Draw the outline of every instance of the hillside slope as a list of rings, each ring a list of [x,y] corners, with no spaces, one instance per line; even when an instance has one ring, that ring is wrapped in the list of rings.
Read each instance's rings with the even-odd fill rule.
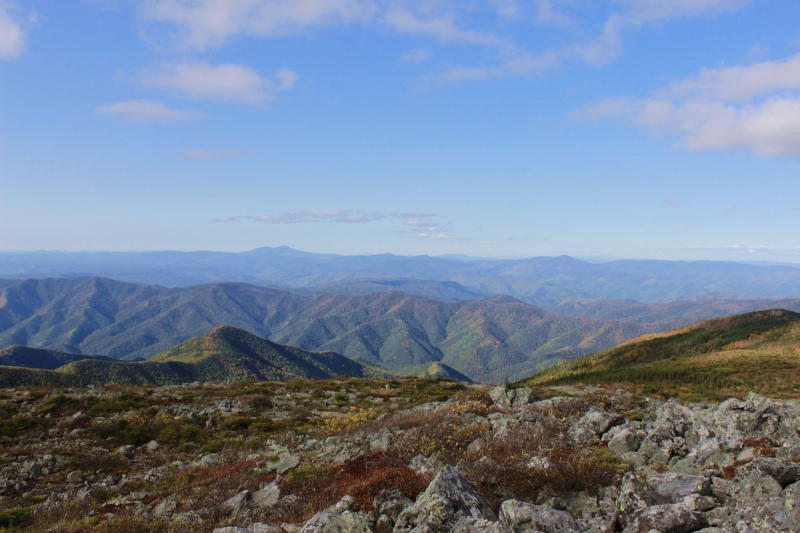
[[[85,359],[72,362],[53,371],[10,367],[0,367],[0,386],[52,384],[76,386],[80,385],[113,383],[122,384],[149,384],[162,385],[195,382],[228,382],[248,380],[263,381],[284,381],[295,378],[324,379],[340,375],[363,377],[386,374],[381,370],[332,352],[314,353],[274,343],[237,328],[221,326],[199,337],[191,339],[144,362],[129,363],[111,360]]]
[[[308,350],[330,350],[399,372],[433,362],[443,363],[475,380],[501,381],[505,377],[522,377],[553,361],[572,358],[604,349],[653,330],[624,321],[588,320],[557,315],[508,297],[448,302],[391,292],[360,295],[307,294],[237,283],[222,283],[175,289],[127,283],[98,278],[25,280],[0,284],[0,346],[18,344],[76,353],[98,353],[118,358],[148,357],[225,323],[274,341]]]
[[[800,314],[783,310],[770,310],[712,320],[661,334],[645,336],[609,350],[551,367],[523,381],[524,384],[546,386],[581,383],[586,384],[611,384],[630,383],[644,386],[647,391],[671,395],[681,394],[711,397],[741,396],[752,391],[776,396],[797,394],[800,374]]]
[[[70,363],[82,360],[105,360],[110,361],[113,359],[103,356],[92,356],[68,353],[51,350],[15,345],[0,350],[0,366],[9,366],[48,370],[53,370]]]

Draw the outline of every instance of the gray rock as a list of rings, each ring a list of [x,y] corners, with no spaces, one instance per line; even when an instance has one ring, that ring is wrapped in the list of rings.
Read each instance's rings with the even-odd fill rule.
[[[687,533],[695,531],[704,526],[702,516],[685,505],[680,504],[654,505],[638,511],[633,514],[622,533],[649,533],[653,531],[661,533]]]
[[[503,529],[502,525],[495,521],[491,521],[484,518],[462,517],[455,523],[449,531],[452,533],[508,533]]]
[[[782,491],[780,484],[770,476],[764,476],[755,471],[750,471],[741,476],[737,474],[731,489],[733,496],[730,506],[731,512],[728,526],[733,531],[758,533],[777,532],[796,532],[800,530],[800,483],[792,484]]]
[[[206,468],[215,465],[221,462],[221,457],[217,454],[207,454],[196,460],[191,464],[196,467]]]
[[[657,504],[680,503],[687,497],[691,495],[711,495],[711,484],[709,479],[702,476],[697,476],[685,474],[668,472],[670,473],[656,474],[651,476],[646,480],[647,492],[645,499],[648,504]]]
[[[397,489],[390,491],[383,490],[373,501],[374,506],[378,512],[378,517],[373,528],[374,533],[391,533],[394,528],[397,518],[402,511],[413,503],[401,492]]]
[[[500,514],[500,523],[511,533],[581,533],[580,526],[573,516],[566,512],[547,508],[536,505],[515,500],[508,500],[502,503]]]
[[[249,490],[245,490],[238,493],[222,503],[221,507],[226,510],[230,512],[235,513],[243,509],[249,500],[251,495]]]
[[[577,422],[570,429],[570,435],[578,444],[584,444],[595,438],[599,437],[613,427],[620,424],[624,423],[624,418],[616,413],[611,413],[601,410],[594,410],[587,413]]]
[[[438,473],[426,489],[417,499],[415,503],[407,508],[399,515],[394,529],[395,533],[405,532],[448,531],[462,518],[496,520],[493,512],[471,484],[454,468],[448,465]]]
[[[504,385],[492,388],[490,391],[490,397],[496,406],[503,408],[520,407],[530,403],[535,399],[530,388],[511,388]]]
[[[446,466],[444,462],[434,455],[428,457],[421,455],[417,455],[412,458],[409,465],[412,469],[423,475],[432,475]]]
[[[394,442],[394,437],[390,430],[384,429],[379,432],[370,439],[370,449],[374,451],[383,451],[387,450],[391,447]]]
[[[351,496],[345,496],[341,501],[325,510],[318,513],[307,522],[301,530],[301,533],[372,533],[367,517],[359,513],[351,512],[352,500]]]
[[[170,495],[157,504],[153,509],[153,513],[156,517],[161,518],[166,518],[174,512],[181,498],[177,495]]]
[[[742,466],[737,469],[737,476],[742,477],[754,475],[759,476],[769,476],[779,483],[783,488],[800,480],[800,465],[794,462],[790,463],[774,458],[762,457]]]
[[[277,461],[271,463],[271,468],[279,474],[284,474],[284,473],[300,464],[300,456],[293,454],[288,451],[283,451],[278,456]]]
[[[247,527],[235,527],[237,526],[227,527],[215,528],[212,533],[283,533],[283,528],[273,525],[265,523],[254,523]]]
[[[251,498],[253,505],[260,508],[267,508],[277,504],[280,499],[280,489],[277,483],[274,482],[267,485],[256,492],[252,493]]]
[[[625,428],[618,432],[608,441],[607,445],[609,450],[619,455],[638,450],[642,440],[642,438],[637,431],[631,428]]]

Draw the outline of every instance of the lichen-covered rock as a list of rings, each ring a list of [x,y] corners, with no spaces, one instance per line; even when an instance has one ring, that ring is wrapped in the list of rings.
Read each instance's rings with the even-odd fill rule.
[[[423,475],[433,475],[447,465],[435,455],[428,456],[418,455],[411,458],[409,466],[414,470]]]
[[[471,484],[461,473],[449,464],[439,472],[426,489],[417,499],[415,503],[401,512],[398,518],[394,529],[395,533],[412,532],[418,533],[429,532],[445,532],[450,530],[461,518],[496,520],[493,512]]]
[[[638,450],[643,438],[639,431],[630,427],[626,427],[610,436],[607,442],[607,446],[609,450],[619,455]]]
[[[215,528],[212,533],[282,533],[285,531],[281,527],[265,523],[254,523],[247,527],[235,527],[237,526],[227,527]]]
[[[235,513],[241,510],[247,503],[250,499],[250,491],[246,490],[240,492],[229,498],[229,499],[222,503],[221,508],[229,512]]]
[[[800,465],[793,462],[788,462],[773,458],[765,457],[760,457],[742,466],[737,469],[737,476],[741,478],[751,476],[761,477],[766,476],[770,477],[776,481],[781,487],[785,487],[796,482],[800,479]]]
[[[283,474],[300,464],[301,458],[297,455],[293,454],[286,449],[278,454],[276,460],[271,465],[272,469],[279,474]]]
[[[634,513],[622,533],[649,533],[653,531],[661,533],[687,533],[696,531],[704,526],[703,516],[683,504],[666,504],[646,507]]]
[[[263,508],[267,508],[278,503],[280,496],[280,489],[277,483],[273,482],[252,493],[251,497],[251,501],[256,507]]]
[[[691,495],[705,495],[707,496],[711,494],[711,484],[709,479],[703,476],[697,476],[685,474],[668,472],[664,473],[655,474],[649,477],[646,482],[647,492],[645,499],[648,504],[656,504],[679,503]]]
[[[301,533],[372,533],[367,516],[352,511],[352,498],[346,495],[340,502],[318,513],[307,522],[301,530]]]
[[[754,469],[742,472],[741,468],[732,486],[733,496],[731,503],[731,514],[728,524],[729,530],[745,533],[790,532],[800,531],[800,483],[794,483],[783,490],[778,482],[770,476],[759,475],[758,471]]]
[[[374,506],[378,514],[375,525],[373,529],[375,533],[391,533],[393,529],[398,517],[402,511],[413,503],[400,491],[396,489],[389,491],[384,489],[373,501]]]
[[[527,404],[535,399],[530,388],[509,388],[504,385],[492,388],[490,392],[490,397],[496,406],[503,408],[519,407]]]
[[[507,500],[502,504],[500,514],[500,522],[509,533],[581,533],[581,527],[573,516],[566,512],[547,508],[536,505],[515,500]]]
[[[584,444],[593,439],[601,436],[611,428],[624,422],[624,418],[617,414],[598,409],[590,411],[581,417],[581,418],[570,430],[570,435],[577,444]]]
[[[508,533],[500,523],[482,518],[462,517],[455,523],[449,531],[449,533]]]
[[[181,498],[177,495],[170,495],[159,502],[153,509],[153,515],[159,518],[167,518],[171,513],[175,511]]]

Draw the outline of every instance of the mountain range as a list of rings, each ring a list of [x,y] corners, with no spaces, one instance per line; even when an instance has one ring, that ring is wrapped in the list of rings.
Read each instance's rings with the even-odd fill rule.
[[[528,374],[550,362],[575,357],[612,346],[651,330],[626,321],[589,320],[558,315],[505,296],[487,299],[448,302],[396,292],[384,292],[360,295],[305,294],[238,283],[221,283],[174,289],[95,278],[0,281],[0,346],[25,345],[81,354],[99,354],[127,360],[151,356],[222,324],[239,327],[270,340],[308,350],[329,350],[398,372],[416,373],[420,365],[440,362],[475,380],[496,380]]]
[[[401,290],[421,296],[436,297],[440,295],[461,299],[490,295],[509,295],[528,303],[552,310],[568,301],[603,298],[626,299],[649,302],[707,299],[768,299],[800,297],[800,268],[787,265],[756,265],[727,262],[695,261],[620,260],[594,264],[566,256],[512,260],[468,259],[446,257],[381,255],[353,256],[308,253],[285,247],[260,249],[239,253],[203,252],[0,252],[0,278],[27,278],[99,276],[128,281],[180,287],[213,282],[230,281],[298,288],[320,288],[332,292],[359,292],[393,289],[392,284],[406,284]],[[442,282],[456,283],[462,286],[442,286]]]
[[[238,327],[270,340],[308,350],[329,350],[401,373],[417,374],[436,361],[476,381],[498,381],[522,378],[553,363],[606,349],[646,333],[653,333],[720,316],[776,307],[800,311],[799,300],[720,300],[658,303],[612,300],[579,301],[561,305],[559,315],[505,296],[481,299],[445,301],[392,291],[343,294],[262,287],[241,283],[217,283],[181,288],[169,288],[97,278],[0,280],[0,346],[23,345],[77,354],[98,354],[128,361],[149,357],[223,324]]]
[[[525,385],[546,386],[570,384],[631,384],[643,387],[646,392],[672,396],[725,399],[730,396],[742,396],[751,391],[772,396],[797,397],[800,372],[800,313],[774,309],[715,319],[664,333],[644,336],[614,348],[575,360],[554,365],[523,381]]]
[[[47,351],[51,358],[72,361],[53,370],[43,365],[43,350],[16,346],[0,351],[0,362],[7,363],[9,354],[14,354],[16,365],[7,367],[0,366],[0,387],[51,384],[69,386],[112,383],[141,385],[145,384],[162,385],[196,382],[253,380],[258,381],[286,381],[294,378],[325,379],[340,375],[362,377],[390,375],[381,369],[358,362],[333,352],[311,352],[265,340],[243,330],[228,326],[221,326],[203,335],[184,342],[143,362],[121,362],[107,358],[91,357]],[[435,372],[447,373],[447,369],[437,368]]]

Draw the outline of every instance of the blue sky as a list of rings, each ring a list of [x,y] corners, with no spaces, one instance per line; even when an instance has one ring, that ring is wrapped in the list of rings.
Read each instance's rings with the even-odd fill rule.
[[[239,250],[282,245],[313,251],[345,253],[462,254],[502,257],[561,255],[800,262],[800,4],[795,0],[499,0],[474,1],[422,0],[0,0],[0,249],[127,250]]]

